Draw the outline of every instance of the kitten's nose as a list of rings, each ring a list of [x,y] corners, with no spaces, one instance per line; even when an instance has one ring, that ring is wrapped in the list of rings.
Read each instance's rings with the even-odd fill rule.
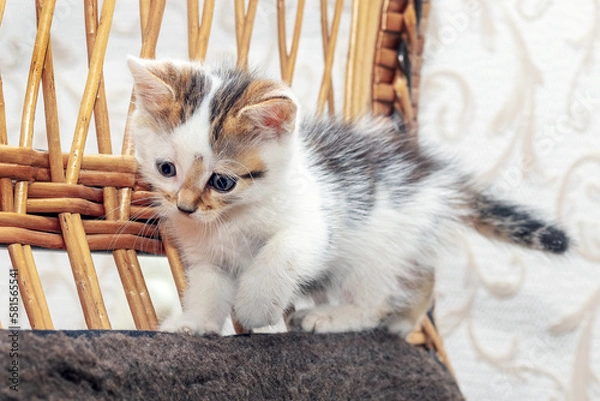
[[[177,204],[177,208],[182,212],[188,214],[194,213],[197,209],[197,206],[193,205],[179,204]]]
[[[194,213],[198,208],[199,195],[197,191],[189,188],[182,188],[177,195],[177,208],[182,212],[188,214]]]

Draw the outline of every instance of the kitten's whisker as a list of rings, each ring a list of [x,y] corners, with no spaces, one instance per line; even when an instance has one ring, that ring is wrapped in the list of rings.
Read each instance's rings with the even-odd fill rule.
[[[137,234],[133,234],[135,237],[133,247],[137,245],[138,241],[143,241],[145,237],[150,239],[157,238],[156,234],[157,232],[157,224],[154,222],[158,222],[160,218],[158,211],[154,210],[151,216],[144,220],[145,222],[140,221],[139,217],[145,213],[145,210],[141,209],[130,215],[128,220],[121,223],[123,223],[115,234],[114,240],[109,245],[111,249],[116,247],[119,236],[126,232],[131,225],[136,222],[140,222],[146,226],[150,225],[154,226],[149,238],[143,230]],[[153,200],[155,204],[159,197],[147,197],[140,200]],[[141,249],[143,252],[147,252],[142,245]],[[150,205],[153,209],[157,207]],[[156,248],[154,254],[157,251]]]
[[[123,221],[118,230],[115,234],[113,242],[112,240],[110,246],[111,249],[116,248],[117,243],[119,236],[120,236],[136,221],[134,220],[136,216],[130,216],[130,220]]]
[[[229,225],[236,229],[245,243],[249,250],[250,248],[251,250],[251,245],[247,235],[245,235],[245,234],[241,228],[239,228],[238,224],[234,221],[233,220],[229,222]],[[229,235],[232,236],[232,234]]]
[[[221,236],[224,231],[232,240],[231,235],[232,234],[229,234],[228,230],[218,230],[220,243],[221,244],[220,263],[222,264],[224,263],[225,249],[225,244],[223,240],[222,242],[222,236]],[[222,216],[218,215],[216,221],[223,227],[225,224],[223,219]]]

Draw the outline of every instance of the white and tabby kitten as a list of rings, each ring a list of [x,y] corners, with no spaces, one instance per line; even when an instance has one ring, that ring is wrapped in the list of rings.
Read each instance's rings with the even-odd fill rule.
[[[452,167],[422,152],[391,121],[369,117],[349,124],[329,117],[299,119],[297,102],[287,85],[233,69],[209,69],[197,63],[132,59],[128,60],[135,82],[136,110],[132,117],[132,131],[141,173],[159,195],[159,213],[176,243],[186,267],[189,284],[183,299],[183,312],[162,322],[162,330],[219,334],[230,312],[247,330],[277,323],[298,297],[318,299],[317,306],[292,313],[286,321],[291,329],[316,332],[354,331],[382,327],[404,336],[410,332],[431,305],[436,253],[461,225],[468,225],[485,234],[531,248],[558,253],[568,250],[568,238],[562,231],[519,206],[493,199],[480,191]]]

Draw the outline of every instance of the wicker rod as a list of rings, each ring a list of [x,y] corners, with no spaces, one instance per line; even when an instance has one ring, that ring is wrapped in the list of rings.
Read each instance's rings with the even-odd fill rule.
[[[344,99],[343,112],[344,118],[349,119],[356,115],[353,112],[353,102],[352,100],[355,96],[354,92],[356,81],[355,77],[358,76],[357,69],[355,66],[356,61],[359,56],[356,48],[358,40],[358,32],[362,33],[359,29],[359,19],[356,15],[361,15],[361,2],[358,0],[353,0],[352,7],[352,16],[349,39],[348,58],[346,68],[346,76],[344,92],[346,95]],[[362,54],[360,57],[364,57]]]
[[[116,0],[108,0],[103,3],[101,17],[96,37],[95,45],[93,49],[89,64],[89,69],[84,91],[81,101],[71,148],[67,165],[66,182],[72,184],[77,183],[77,178],[81,165],[82,158],[92,112],[95,104],[101,77],[104,59]]]
[[[244,13],[244,0],[234,0],[234,9],[235,25],[236,45],[238,49],[240,46],[245,14]]]
[[[130,187],[136,185],[136,176],[133,174],[126,174],[109,172],[81,170],[78,183],[93,186],[97,186],[116,185],[120,187]],[[49,169],[31,167],[31,166],[8,165],[4,163],[0,163],[0,175],[11,178],[18,181],[50,181],[50,176]]]
[[[41,13],[38,19],[38,28],[35,41],[28,78],[21,122],[21,129],[20,133],[19,146],[23,148],[32,148],[35,112],[41,78],[50,36],[50,29],[56,0],[50,0],[44,3]],[[26,213],[25,206],[28,182],[19,182],[16,184],[15,211],[22,213]]]
[[[0,146],[8,144],[6,119],[5,104],[3,89],[3,81],[0,75]]]
[[[32,182],[29,187],[29,200],[36,198],[55,198],[59,197],[74,198],[79,198],[96,202],[102,202],[103,198],[103,193],[102,189],[80,185],[75,185],[63,183],[37,182]]]
[[[45,57],[49,42],[50,34],[50,29],[56,0],[44,1],[42,10],[39,16],[38,27],[31,62],[27,84],[21,124],[20,140],[19,147],[31,148],[32,144],[35,114],[38,94]]]
[[[139,234],[121,234],[115,239],[114,230],[107,234],[86,235],[85,238],[91,251],[109,251],[117,249],[131,249],[152,254],[161,255],[165,253],[165,249],[160,240],[154,239],[140,239]],[[17,241],[26,243],[32,246],[48,249],[67,250],[67,245],[62,235],[44,232],[41,232],[36,229],[24,229],[15,227],[5,228],[0,226],[0,242],[4,243]]]
[[[364,77],[372,78],[373,70],[373,59],[375,52],[375,47],[383,0],[354,0],[352,8],[353,17],[350,35],[345,84],[344,114],[345,118],[357,117],[363,114],[368,108],[371,98],[371,79],[364,79]]]
[[[113,255],[136,327],[140,329],[154,329],[158,324],[155,311],[150,298],[137,258],[137,254],[133,251],[128,251],[123,248],[114,250]],[[157,41],[165,3],[153,1],[151,5],[141,4],[141,14],[147,8],[146,20],[150,19],[151,14],[154,18],[151,22],[147,22],[143,28],[145,42],[151,44]],[[127,206],[122,203],[118,216],[116,212],[118,204],[116,187],[104,187],[104,205],[107,212],[106,220],[115,220],[125,215],[129,218],[130,211],[124,212],[130,203],[132,190],[128,189],[119,195],[127,200]],[[108,123],[108,115],[104,98],[102,98],[103,109],[93,111],[97,120],[99,115],[106,116],[106,127],[97,128],[100,153],[112,153],[112,149],[109,144],[110,134]],[[97,26],[97,15],[93,15],[90,21],[92,27]],[[146,45],[146,53],[154,52],[155,45],[151,46]],[[115,242],[126,241],[126,238],[119,238],[124,233],[120,233]],[[148,26],[154,23],[157,25],[148,30]],[[88,49],[93,48],[93,42],[88,44]],[[136,249],[136,240],[132,246]],[[149,245],[146,241],[145,246]]]
[[[171,244],[169,236],[165,234],[165,230],[163,226],[159,225],[160,234],[163,240],[163,245],[168,259],[175,285],[177,289],[180,300],[182,299],[185,290],[187,286],[187,282],[185,274],[183,265],[179,257],[178,252],[173,244]]]
[[[11,244],[8,248],[13,265],[18,271],[18,284],[20,289],[20,293],[31,327],[35,329],[49,329],[53,328],[45,298],[42,302],[43,292],[36,266],[34,262],[31,248],[29,245]],[[9,240],[15,241],[14,237]]]
[[[187,15],[188,37],[188,57],[191,59],[195,59],[199,29],[199,0],[187,0]]]
[[[136,266],[134,261],[129,256],[125,249],[114,250],[113,255],[119,274],[122,285],[124,289],[127,301],[129,305],[136,328],[140,330],[147,330],[154,329],[156,324],[151,328],[142,299],[135,280],[135,270]]]
[[[113,252],[113,257],[122,282],[128,303],[137,328],[147,330],[155,328],[157,324],[156,315],[147,290],[135,252],[129,253],[122,249],[118,249]],[[103,79],[101,74],[94,112],[99,153],[112,153],[112,148],[108,115]],[[96,0],[86,1],[85,8],[85,20],[88,55],[88,60],[91,60],[92,52],[96,39],[98,20],[97,11],[98,5]],[[107,220],[117,220],[117,192],[115,187],[103,187],[103,194],[104,208]]]
[[[140,14],[142,38],[142,44],[140,54],[140,58],[154,58],[156,46],[162,23],[162,19],[164,14],[165,0],[140,0]],[[134,156],[134,151],[133,142],[130,135],[130,129],[129,124],[130,120],[129,117],[126,121],[124,136],[121,151],[122,156]],[[128,111],[128,116],[131,116],[135,108],[134,96],[132,91],[131,99]]]
[[[37,275],[36,265],[31,263],[32,259],[29,254],[32,249],[27,245],[13,244],[8,246],[9,254],[13,266],[18,272],[18,284],[22,301],[32,328],[37,329],[42,329],[46,327],[46,320],[39,301],[35,287],[39,279],[32,283],[32,272]]]
[[[49,161],[50,174],[53,181],[60,182],[65,182],[65,177],[61,157],[61,146],[58,116],[58,110],[54,78],[54,71],[51,41],[49,39],[45,61],[42,73],[42,86],[44,105],[44,111],[46,123],[46,130],[48,147],[50,156]],[[36,16],[39,21],[39,16],[42,10],[43,0],[36,0]]]
[[[70,261],[77,290],[83,310],[85,320],[89,329],[110,329],[111,327],[103,300],[96,273],[90,253],[90,248],[82,224],[81,218],[79,214],[66,213],[60,213],[59,220],[65,245]]]
[[[66,197],[60,197],[61,195],[54,192],[53,195],[59,197],[44,199],[27,199],[26,206],[29,213],[41,213],[45,214],[60,213],[65,213],[70,211],[91,217],[102,217],[106,215],[104,207],[102,204],[91,202],[85,199]],[[153,207],[136,206],[132,206],[131,209],[135,218],[139,220],[148,220],[157,217]],[[127,223],[127,220],[120,222],[123,224]]]
[[[203,5],[202,20],[199,29],[197,33],[197,37],[195,41],[194,52],[190,57],[192,59],[203,61],[206,56],[214,12],[215,5],[214,0],[205,0]],[[196,13],[196,19],[197,17],[197,11]]]
[[[101,75],[96,101],[94,108],[94,118],[96,133],[98,150],[100,154],[112,154],[112,145],[110,135],[109,123],[104,82],[104,77]],[[98,5],[97,1],[87,1],[84,6],[86,37],[86,42],[88,62],[90,62],[94,45],[96,39],[98,19]],[[102,196],[107,220],[114,220],[116,217],[117,203],[115,187],[107,187],[103,187]]]
[[[237,68],[248,69],[248,55],[251,38],[258,2],[258,0],[249,0],[247,10],[244,11],[244,0],[235,0],[236,33],[237,43]]]
[[[142,37],[142,46],[141,55],[145,58],[155,58],[156,43],[157,43],[163,18],[166,0],[152,0],[148,11],[147,22],[146,22]]]
[[[131,156],[99,155],[90,154],[82,156],[82,163],[81,167],[85,170],[106,172],[107,173],[111,171],[120,174],[135,174],[137,170],[137,163],[135,157]],[[49,156],[47,152],[40,151],[29,148],[14,147],[0,144],[0,153],[4,164],[11,164],[25,166],[42,169],[49,164]],[[61,155],[63,167],[66,167],[69,156],[68,152]]]
[[[188,13],[190,9],[195,10],[193,19],[188,18],[188,24],[192,23],[192,26],[188,25],[188,40],[195,41],[195,45],[198,52],[193,56],[203,58],[205,54],[206,48],[201,46],[207,46],[214,9],[213,1],[205,1],[203,10],[202,25],[199,31],[193,27],[194,22],[198,17],[198,6],[191,4],[192,0],[188,1]],[[166,254],[177,289],[180,300],[182,299],[183,292],[187,284],[183,265],[180,259],[178,251],[168,237],[163,231],[162,227],[158,226],[159,231],[162,238],[162,244],[165,255]],[[149,54],[155,51],[149,48],[155,48],[158,36],[149,31],[147,32],[144,27],[142,31],[144,36],[151,38],[143,41],[140,57],[145,57]],[[123,155],[133,155],[133,144],[131,140],[128,120],[126,126],[123,147]],[[122,190],[121,206],[125,204],[126,199],[132,195]],[[162,19],[162,12],[161,18],[155,26],[150,25],[148,29],[154,29],[159,30]],[[133,112],[135,106],[133,101],[130,106],[129,115]],[[141,16],[142,20],[147,13],[140,7]],[[206,40],[198,38],[198,35],[205,36]],[[188,50],[195,47],[188,43]]]
[[[78,292],[83,309],[84,317],[88,328],[101,329],[107,329],[111,327],[104,303],[101,291],[80,215],[75,213],[65,212],[58,215]],[[105,0],[103,4],[95,43],[90,60],[88,73],[77,120],[70,153],[67,164],[66,182],[70,184],[77,184],[84,148],[87,137],[89,125],[99,86],[112,18],[114,13],[115,0]]]
[[[329,30],[328,14],[327,7],[327,1],[322,0],[320,1],[321,9],[321,26],[322,38],[323,54],[324,60],[327,56],[328,50],[331,37]],[[327,97],[328,111],[331,116],[335,116],[335,101],[333,89],[331,85]]]
[[[100,77],[99,84],[93,111],[96,131],[96,135],[98,150],[100,154],[112,154],[112,147],[109,124],[109,120],[106,97],[103,72],[100,72]],[[89,0],[84,3],[87,57],[89,62],[91,61],[92,53],[96,39],[98,20],[98,4],[97,0]]]
[[[141,269],[135,270],[135,266],[139,266],[135,252],[131,255],[121,249],[113,251],[113,255],[135,323],[138,329],[152,329],[157,325],[156,316],[142,276],[141,280],[136,276],[141,276]],[[104,89],[102,78],[94,111],[99,151],[101,153],[112,153],[112,147],[110,141],[110,134]],[[104,187],[103,196],[107,220],[117,220],[117,192],[115,187]],[[97,26],[97,1],[87,3],[96,7],[86,7],[89,9],[86,28],[88,32],[88,57],[91,57],[91,53],[95,40],[95,30]],[[147,314],[148,304],[152,312]],[[133,287],[127,284],[132,282],[136,283]],[[133,269],[127,267],[134,265]],[[98,124],[99,120],[103,124]]]
[[[281,77],[289,86],[289,83],[287,79],[288,75],[287,71],[288,67],[288,59],[289,57],[287,49],[286,27],[285,14],[285,4],[284,0],[277,0],[277,18],[278,46],[280,61],[280,65]]]
[[[38,19],[38,25],[28,79],[21,123],[21,129],[19,142],[21,147],[31,148],[32,144],[35,113],[35,109],[46,53],[48,46],[53,13],[56,0],[50,0],[44,3]],[[45,328],[51,325],[47,305],[43,296],[43,291],[37,270],[31,252],[31,248],[14,242],[8,248],[11,260],[19,275],[19,286],[24,305],[32,328]],[[26,214],[26,204],[28,183],[20,180],[15,187],[15,196],[12,210],[21,214]]]
[[[130,308],[136,327],[142,330],[152,330],[157,328],[158,322],[155,310],[150,298],[147,288],[136,253],[130,248],[139,249],[135,243],[140,241],[138,237],[134,236],[134,243],[126,247],[114,250],[113,255]],[[159,245],[145,241],[142,246],[142,250],[148,249],[151,245],[159,248]],[[122,241],[127,240],[119,238],[124,235],[119,233],[118,238]]]
[[[130,245],[117,250],[113,253],[132,313],[136,327],[143,329],[155,329],[158,324],[155,311],[150,299],[144,279],[135,253],[126,251],[125,248],[140,250],[135,241]],[[153,0],[151,1],[140,1],[140,14],[142,37],[142,44],[140,52],[140,58],[154,58],[156,47],[162,24],[165,6],[165,0]],[[119,206],[117,219],[124,222],[128,221],[133,211],[135,217],[139,217],[143,214],[131,209],[132,193],[131,185],[118,190],[118,202]],[[125,156],[132,156],[134,152],[133,143],[130,136],[129,118],[126,123],[125,132],[121,153]],[[132,93],[129,111],[129,116],[135,109],[134,96]],[[149,217],[155,216],[153,210]],[[125,235],[123,239],[119,238],[117,240],[125,241]]]
[[[412,122],[414,117],[413,108],[411,102],[409,87],[407,78],[403,75],[397,74],[393,82],[392,87],[394,89],[395,95],[397,99],[396,102],[397,102],[396,107],[402,111],[406,117],[407,124],[409,127]]]
[[[3,17],[5,9],[6,1],[7,0],[0,0],[0,24],[1,24]]]
[[[148,329],[155,329],[158,324],[155,310],[151,302],[136,254],[131,251],[118,251],[115,256],[119,260],[119,264],[127,262],[127,270],[130,274],[123,283],[124,287],[136,286],[139,296],[140,304],[136,304],[136,309],[131,309],[137,327],[144,327]],[[150,4],[150,11],[143,9],[149,6],[140,4],[140,17],[144,18],[145,14],[150,20],[143,24],[141,57],[148,58],[154,57],[156,45],[162,22],[164,12],[165,2],[161,0]],[[119,213],[119,220],[128,221],[132,210],[127,207],[131,204],[132,194],[131,188],[123,188],[119,193],[120,208]],[[183,274],[183,268],[175,249],[163,239],[166,254],[172,270],[181,269],[180,274]],[[132,155],[134,150],[129,133],[129,126],[126,126],[125,135],[122,152],[125,155]],[[131,102],[129,113],[133,112],[135,105]],[[135,211],[135,216],[140,212]]]
[[[13,210],[13,199],[12,180],[9,178],[0,178],[0,211],[8,211]],[[2,77],[0,75],[0,146],[8,143],[7,133],[6,116],[4,96]],[[2,22],[5,6],[5,0],[0,0],[0,27]]]
[[[131,250],[119,249],[113,253],[130,306],[136,327],[147,330],[156,329],[158,325],[158,319],[147,288],[136,253]],[[147,18],[142,35],[142,44],[140,55],[145,58],[154,58],[156,47],[162,24],[166,2],[162,0],[154,0],[149,4],[139,4],[145,8],[148,7]],[[119,220],[125,222],[129,220],[133,212],[136,217],[140,215],[138,211],[131,208],[132,196],[132,190],[130,186],[119,190]],[[133,146],[128,135],[129,127],[127,126],[122,152],[126,155],[133,155]],[[146,11],[140,7],[140,18],[144,18]],[[130,109],[131,114],[134,106],[132,101]]]
[[[325,102],[327,99],[329,91],[331,87],[331,75],[333,64],[337,39],[341,17],[344,0],[336,0],[333,20],[328,43],[327,53],[325,59],[325,66],[322,78],[317,104],[317,113],[322,115],[324,108]]]
[[[292,40],[292,44],[289,55],[288,64],[289,83],[291,84],[293,78],[297,57],[302,24],[304,15],[305,1],[303,0],[299,0],[297,7],[296,16],[293,35]]]
[[[117,197],[117,192],[115,187],[109,187],[105,186],[103,189],[103,199],[105,210],[106,216],[105,216],[107,220],[116,220],[117,216],[116,211],[118,210]]]
[[[154,0],[139,0],[140,20],[140,29],[142,33],[145,32],[147,23],[148,21],[151,2]]]
[[[0,211],[12,210],[12,183],[10,179],[4,178],[0,178]],[[5,107],[2,78],[0,76],[0,144],[7,144],[6,116],[5,111]],[[2,20],[5,7],[5,0],[0,0],[0,26]],[[4,328],[3,327],[0,321],[0,328]]]
[[[0,210],[4,212],[4,211],[8,211],[13,210],[13,195],[12,180],[9,178],[2,178],[0,181]]]
[[[157,328],[158,324],[157,316],[146,285],[136,253],[130,249],[132,248],[140,250],[135,242],[139,240],[137,236],[133,236],[135,240],[133,246],[131,246],[113,251],[113,255],[116,263],[136,327],[143,330],[152,330]],[[146,241],[142,245],[142,250],[148,249],[151,243]],[[160,245],[152,245],[157,247]]]
[[[397,74],[392,85],[397,99],[394,106],[399,109],[404,113],[408,128],[413,128],[413,122],[416,118],[412,102],[411,94],[409,90],[408,78],[402,74]],[[414,61],[418,43],[417,39],[416,20],[416,13],[414,7],[414,1],[410,1],[403,13],[403,32],[407,32],[407,35],[410,46],[411,60]],[[416,135],[414,131],[412,135]]]
[[[140,25],[142,36],[142,44],[140,54],[140,58],[153,58],[155,54],[155,50],[162,23],[162,19],[164,12],[165,1],[161,0],[139,0]],[[129,121],[129,117],[126,121],[123,143],[122,142],[121,154],[125,156],[132,156],[134,153],[133,143],[130,136]],[[130,117],[135,108],[133,91],[130,97],[130,103],[128,111]]]
[[[167,235],[163,231],[159,224],[164,252],[167,257],[171,271],[178,293],[180,301],[182,301],[184,291],[187,286],[187,281],[184,266],[180,258],[179,253],[174,244]]]
[[[83,225],[85,230],[88,235],[99,234],[112,234],[116,232],[120,234],[128,234],[141,237],[152,238],[156,236],[156,226],[150,226],[141,222],[132,221],[124,222],[100,220],[84,220]],[[0,214],[0,227],[9,228],[20,228],[33,231],[40,233],[51,233],[60,234],[60,225],[56,217],[33,215],[24,215],[12,212],[4,212]]]
[[[9,178],[0,178],[0,211],[9,211],[13,209],[13,201],[12,180]],[[4,96],[2,77],[0,75],[0,146],[8,143],[7,133],[6,116]],[[3,18],[5,7],[5,0],[0,0],[0,27]]]
[[[144,309],[146,318],[146,327],[150,330],[157,330],[159,325],[158,320],[154,306],[150,298],[150,294],[147,288],[142,272],[141,266],[135,250],[129,249],[126,252],[132,265],[132,270],[133,272],[132,276],[135,281],[135,287],[136,287]]]
[[[431,346],[436,352],[438,357],[452,375],[455,376],[455,373],[453,369],[447,354],[444,347],[442,340],[431,320],[427,316],[422,323],[422,329],[428,339],[432,342]]]
[[[411,52],[413,55],[416,54],[418,40],[417,39],[418,35],[417,24],[417,20],[415,7],[414,0],[410,0],[409,3],[404,12],[404,21],[406,29],[411,45]]]
[[[305,5],[305,0],[299,0],[297,6],[295,23],[290,51],[287,51],[287,40],[285,14],[285,4],[284,0],[277,0],[278,41],[280,61],[281,75],[283,81],[291,86],[296,62]]]

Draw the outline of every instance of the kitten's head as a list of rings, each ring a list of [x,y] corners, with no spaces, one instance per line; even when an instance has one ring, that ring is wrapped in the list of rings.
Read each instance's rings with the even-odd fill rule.
[[[136,110],[132,116],[131,131],[141,172],[155,191],[162,195],[160,212],[166,217],[180,214],[206,223],[222,217],[245,205],[261,202],[284,177],[293,151],[293,139],[296,128],[297,105],[288,87],[283,83],[255,78],[252,74],[236,70],[209,70],[197,63],[145,60],[130,58],[129,66],[133,76]]]

